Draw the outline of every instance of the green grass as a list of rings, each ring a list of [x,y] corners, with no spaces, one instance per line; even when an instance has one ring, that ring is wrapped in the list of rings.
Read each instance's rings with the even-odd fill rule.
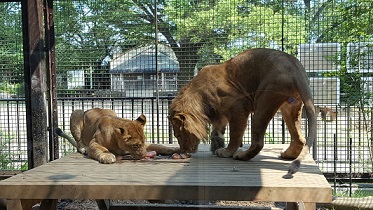
[[[353,187],[351,197],[356,198],[360,198],[369,196],[373,196],[373,189],[367,190],[361,189],[357,187]],[[333,191],[333,196],[340,197],[350,197],[349,189],[348,188],[344,188],[346,189],[344,190]]]
[[[17,157],[23,155],[22,151],[18,151],[12,150],[10,148],[11,143],[16,140],[15,139],[15,135],[13,134],[0,131],[0,171],[3,170],[27,170],[28,168],[28,162],[26,161],[14,161],[18,159]],[[21,164],[16,164],[18,162]]]

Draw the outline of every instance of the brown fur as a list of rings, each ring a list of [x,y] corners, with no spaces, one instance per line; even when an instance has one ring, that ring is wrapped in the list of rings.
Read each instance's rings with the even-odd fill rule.
[[[264,136],[268,124],[279,108],[291,134],[291,142],[289,148],[281,153],[281,157],[289,159],[296,159],[290,167],[288,175],[284,178],[290,178],[299,168],[300,162],[309,151],[316,136],[316,119],[315,110],[307,76],[303,67],[297,59],[283,52],[269,49],[251,49],[243,52],[222,64],[206,66],[199,73],[188,85],[181,90],[170,106],[170,114],[169,118],[173,128],[175,136],[178,140],[181,152],[196,152],[200,141],[205,141],[207,137],[206,125],[212,124],[211,143],[211,151],[219,157],[230,157],[241,160],[248,160],[256,156],[264,146]],[[250,113],[254,113],[251,128],[252,132],[250,149],[244,151],[237,149],[241,146],[248,119]],[[303,103],[307,114],[309,125],[309,136],[307,140],[303,137],[300,128]],[[224,148],[224,134],[228,123],[230,129],[228,146]]]
[[[97,160],[101,163],[112,163],[116,161],[116,156],[119,156],[129,154],[136,159],[140,159],[146,156],[147,151],[156,151],[157,154],[170,155],[179,151],[179,149],[166,147],[166,146],[147,143],[144,133],[144,126],[147,120],[143,114],[134,121],[117,117],[114,111],[106,109],[95,108],[84,112],[83,110],[77,110],[72,113],[70,119],[70,129],[74,139],[64,133],[59,129],[56,133],[61,136],[68,139],[81,153],[86,153],[91,158]]]

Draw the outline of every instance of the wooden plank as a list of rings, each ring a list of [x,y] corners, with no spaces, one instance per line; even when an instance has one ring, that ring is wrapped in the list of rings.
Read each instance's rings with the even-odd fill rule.
[[[55,130],[58,126],[57,100],[57,81],[55,47],[54,19],[53,0],[44,0],[44,16],[45,38],[46,60],[46,82],[47,86],[48,102],[48,112],[49,132],[49,156],[50,160],[54,160],[59,158],[59,147],[58,136],[55,132]]]
[[[41,200],[33,199],[24,200],[16,199],[7,199],[6,201],[7,205],[7,209],[10,210],[25,210],[32,209],[33,206],[38,203],[42,201]]]
[[[282,177],[287,171],[290,161],[283,160],[276,158],[284,146],[266,146],[259,156],[250,161],[240,161],[229,158],[218,158],[207,152],[208,146],[201,145],[199,152],[188,159],[181,161],[167,161],[163,160],[143,161],[122,161],[112,164],[100,164],[96,161],[84,157],[80,154],[73,154],[7,179],[0,182],[0,187],[4,190],[0,191],[0,197],[14,199],[18,198],[25,199],[57,199],[61,198],[70,199],[116,199],[123,200],[127,199],[154,200],[230,200],[234,201],[247,200],[276,201],[296,202],[300,201],[309,202],[330,203],[332,189],[310,156],[304,161],[300,170],[292,179],[283,179]]]
[[[22,210],[23,208],[21,201],[18,199],[7,199],[7,209],[18,210]]]
[[[27,130],[28,168],[33,168],[45,164],[48,159],[48,129],[47,106],[48,101],[46,97],[46,90],[47,92],[46,81],[44,51],[43,20],[42,22],[43,12],[43,5],[42,0],[21,0],[22,10],[23,38],[24,68],[25,93],[26,105],[26,111],[27,115],[26,120]]]

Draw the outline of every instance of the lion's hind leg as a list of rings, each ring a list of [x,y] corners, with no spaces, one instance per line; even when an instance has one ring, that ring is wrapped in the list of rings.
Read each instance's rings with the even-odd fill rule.
[[[301,120],[302,108],[303,104],[300,101],[296,100],[292,100],[291,102],[287,102],[282,105],[280,109],[281,111],[282,116],[286,124],[291,136],[291,141],[290,145],[285,151],[281,152],[281,157],[287,159],[294,159],[298,157],[306,141],[301,132]]]
[[[71,133],[74,138],[76,142],[76,146],[79,152],[83,154],[86,154],[87,146],[83,145],[83,143],[81,140],[82,132],[84,124],[83,122],[84,116],[84,111],[82,110],[76,110],[74,111],[73,111],[70,117],[70,129]]]
[[[263,94],[258,98],[258,102],[256,107],[258,107],[255,111],[252,119],[251,132],[251,144],[248,150],[238,150],[233,156],[234,159],[243,160],[249,160],[255,157],[261,151],[264,146],[264,138],[267,127],[269,123],[286,99],[283,95],[275,94],[271,92],[263,92]]]

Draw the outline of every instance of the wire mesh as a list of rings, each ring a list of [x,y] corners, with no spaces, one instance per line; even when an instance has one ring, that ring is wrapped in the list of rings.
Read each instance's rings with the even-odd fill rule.
[[[25,105],[24,100],[18,98],[24,97],[23,67],[22,36],[22,29],[20,7],[20,3],[14,2],[9,2],[7,3],[0,3],[0,90],[0,171],[5,170],[14,170],[27,169],[27,151],[25,121]]]
[[[372,4],[371,0],[311,1],[306,0],[278,1],[229,0],[215,1],[187,1],[181,0],[157,1],[157,15],[154,2],[122,0],[118,1],[100,0],[90,1],[84,0],[64,1],[54,1],[59,126],[69,133],[69,118],[72,110],[99,107],[115,110],[122,118],[135,119],[143,112],[147,117],[146,134],[149,142],[160,143],[176,143],[167,119],[169,102],[179,90],[191,80],[203,66],[223,62],[246,49],[263,47],[282,50],[298,58],[303,64],[308,75],[318,115],[318,133],[317,148],[315,156],[320,167],[324,173],[355,174],[372,174],[372,126],[373,122],[372,105],[373,79],[372,28]],[[2,170],[17,169],[26,161],[26,141],[23,78],[22,36],[20,4],[16,2],[1,2],[0,45],[1,97],[1,155],[8,158],[0,157]],[[290,143],[290,136],[279,112],[268,126],[265,136],[265,143]],[[60,152],[62,156],[75,151],[69,143],[60,138]],[[244,143],[249,143],[251,134],[249,126],[244,137]],[[302,127],[304,134],[307,128],[304,118]],[[11,159],[21,163],[10,165]]]

